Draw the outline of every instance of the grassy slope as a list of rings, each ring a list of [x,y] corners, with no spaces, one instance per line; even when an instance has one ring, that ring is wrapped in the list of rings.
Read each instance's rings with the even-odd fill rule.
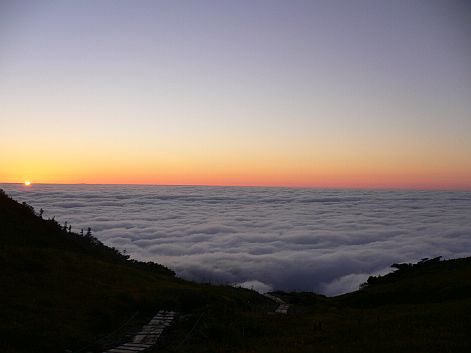
[[[293,304],[292,313],[286,316],[280,315],[269,315],[253,312],[238,312],[230,316],[219,313],[210,313],[205,315],[186,344],[180,345],[178,350],[173,344],[164,352],[299,352],[471,352],[471,294],[471,258],[466,258],[435,263],[425,266],[418,266],[409,271],[384,276],[371,285],[359,291],[332,298],[328,298],[311,293],[277,293],[280,297]],[[222,322],[226,322],[226,329],[222,328]]]
[[[44,221],[33,215],[28,207],[20,205],[0,194],[0,277],[1,289],[0,352],[62,352],[66,347],[75,349],[94,341],[101,335],[113,330],[134,313],[152,313],[158,309],[175,309],[183,314],[167,337],[166,344],[158,351],[171,352],[423,352],[471,352],[471,267],[471,258],[429,263],[406,268],[395,273],[371,280],[371,284],[359,291],[333,298],[328,298],[311,293],[277,293],[292,305],[292,314],[286,316],[266,314],[273,306],[251,291],[219,286],[200,285],[177,279],[166,269],[157,265],[151,266],[127,261],[108,248],[97,246],[84,239],[64,232],[53,222]]]
[[[0,193],[0,307],[0,352],[62,352],[67,348],[75,350],[92,342],[118,327],[136,312],[146,316],[160,309],[172,309],[184,313],[198,312],[207,306],[228,306],[244,310],[251,307],[248,303],[262,303],[265,299],[252,291],[222,286],[212,286],[192,283],[175,278],[172,272],[159,265],[148,266],[142,263],[127,261],[125,257],[89,239],[65,232],[54,222],[44,220],[34,215],[30,207],[19,204]]]

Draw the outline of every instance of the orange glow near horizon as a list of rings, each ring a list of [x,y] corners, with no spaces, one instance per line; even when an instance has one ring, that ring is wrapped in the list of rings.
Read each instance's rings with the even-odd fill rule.
[[[278,181],[278,179],[257,181],[252,179],[248,180],[235,178],[228,178],[223,180],[217,179],[209,179],[195,178],[187,179],[183,178],[179,179],[143,179],[139,178],[133,179],[118,179],[112,180],[97,178],[84,180],[78,179],[71,179],[67,180],[59,179],[50,179],[34,183],[37,184],[68,184],[72,185],[76,184],[103,185],[151,185],[174,186],[209,186],[246,187],[270,187],[334,189],[383,189],[426,190],[460,190],[467,191],[471,190],[471,185],[465,182],[461,183],[451,182],[453,183],[425,181],[419,178],[403,181],[392,181],[390,182],[386,179],[379,179],[372,182],[365,180],[351,179],[347,180],[337,179],[319,182]],[[1,183],[18,183],[18,180],[8,180]],[[27,187],[31,187],[33,184],[20,183]]]
[[[471,190],[471,77],[468,33],[459,21],[450,21],[457,12],[445,10],[442,5],[378,5],[373,15],[350,6],[281,2],[267,6],[230,5],[210,6],[209,11],[199,11],[200,5],[166,5],[150,2],[136,7],[131,1],[111,3],[70,1],[37,6],[12,6],[0,40],[2,51],[0,90],[0,183],[20,183],[26,188],[25,180],[33,181],[31,188],[38,183],[63,184],[126,184],[248,186],[325,188],[441,189]],[[228,23],[221,32],[221,23]]]
[[[391,144],[373,148],[375,141],[369,142],[364,139],[356,144],[345,139],[341,145],[319,139],[311,143],[294,140],[288,145],[280,145],[276,141],[254,139],[243,144],[236,142],[243,139],[228,138],[225,142],[220,140],[205,142],[206,145],[175,142],[159,145],[158,141],[135,139],[127,144],[114,144],[109,138],[99,142],[81,141],[72,145],[58,136],[53,144],[49,145],[32,137],[30,142],[38,147],[37,155],[31,156],[29,148],[19,146],[9,154],[1,157],[0,182],[15,183],[32,180],[36,183],[65,184],[141,184],[164,185],[251,186],[324,188],[437,189],[471,190],[471,167],[466,149],[451,145],[447,150],[442,146],[425,149],[419,146],[413,151],[410,145],[404,146]]]
[[[20,173],[0,174],[1,182],[15,183],[20,179],[22,174],[34,175],[35,183],[56,184],[133,184],[156,185],[191,185],[214,186],[257,186],[280,187],[333,188],[362,188],[369,189],[373,188],[400,189],[442,189],[471,190],[470,174],[464,173],[446,173],[433,170],[416,169],[402,170],[384,170],[372,168],[328,168],[308,169],[275,168],[266,166],[239,168],[228,166],[219,169],[200,166],[190,166],[186,169],[179,166],[171,166],[147,169],[142,166],[115,166],[101,167],[97,164],[84,171],[81,167],[69,166],[65,168],[46,168],[37,166]],[[22,183],[26,186],[32,186],[29,180]]]

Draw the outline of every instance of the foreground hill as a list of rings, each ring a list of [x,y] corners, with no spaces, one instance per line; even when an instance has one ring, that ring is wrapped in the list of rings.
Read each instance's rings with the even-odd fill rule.
[[[196,337],[178,352],[207,352],[206,348],[209,342],[217,342],[219,351],[254,352],[349,352],[389,353],[471,352],[471,258],[443,261],[434,259],[414,264],[400,264],[395,272],[379,278],[371,277],[368,284],[362,286],[361,290],[336,297],[330,298],[312,293],[291,293],[275,292],[274,294],[292,304],[288,315],[268,316],[245,315],[241,326],[245,328],[245,333],[234,345],[240,348],[234,350],[221,338],[222,334],[216,335],[208,329],[203,329],[200,336]],[[176,352],[169,347],[165,352]]]
[[[100,349],[99,344],[94,344],[100,338],[120,327],[131,318],[144,320],[160,309],[175,310],[183,314],[197,312],[207,307],[229,306],[240,310],[249,310],[251,305],[266,302],[265,298],[252,291],[224,286],[211,286],[184,281],[175,277],[173,272],[161,265],[130,260],[116,250],[105,246],[94,237],[72,233],[53,220],[44,220],[29,206],[12,200],[0,190],[0,338],[0,352],[62,352],[66,349],[77,351],[84,347]]]
[[[291,304],[288,315],[273,315],[276,305],[253,291],[225,286],[214,286],[193,283],[176,278],[172,271],[158,264],[134,261],[112,248],[107,247],[92,236],[74,234],[53,220],[44,220],[28,205],[18,203],[0,191],[0,352],[10,353],[31,352],[98,352],[125,333],[128,328],[144,322],[158,310],[177,310],[180,314],[179,319],[165,337],[165,344],[157,348],[159,352],[430,352],[471,352],[471,258],[442,261],[438,259],[425,259],[417,264],[394,264],[395,271],[382,277],[372,277],[358,291],[332,298],[312,293],[273,293]]]

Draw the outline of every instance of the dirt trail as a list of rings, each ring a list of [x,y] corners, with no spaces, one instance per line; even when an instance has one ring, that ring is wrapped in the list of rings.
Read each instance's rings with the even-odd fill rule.
[[[280,298],[270,294],[264,294],[266,297],[274,301],[278,304],[279,304],[278,308],[275,311],[275,313],[283,314],[287,314],[289,309],[289,304],[285,302]]]

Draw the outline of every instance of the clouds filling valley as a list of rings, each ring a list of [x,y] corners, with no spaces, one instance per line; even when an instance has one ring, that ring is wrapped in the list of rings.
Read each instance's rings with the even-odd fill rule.
[[[128,252],[133,258],[158,262],[172,268],[180,277],[198,281],[241,285],[263,291],[274,289],[316,291],[330,296],[354,290],[371,275],[388,272],[392,263],[414,261],[424,257],[443,256],[447,258],[471,255],[471,192],[331,190],[270,188],[141,186],[107,185],[35,185],[28,187],[12,184],[2,184],[0,188],[19,201],[26,201],[37,209],[43,208],[45,217],[53,217],[61,223],[68,222],[76,232],[91,226],[95,236],[106,244]]]

